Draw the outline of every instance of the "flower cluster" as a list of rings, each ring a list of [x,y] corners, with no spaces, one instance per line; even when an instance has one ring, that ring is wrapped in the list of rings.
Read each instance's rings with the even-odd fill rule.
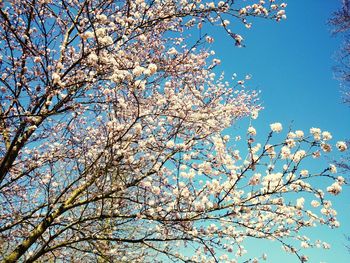
[[[243,88],[251,76],[231,83],[213,69],[221,62],[209,48],[214,38],[204,34],[194,43],[188,40],[193,30],[205,30],[204,24],[217,25],[239,46],[243,45],[244,37],[233,31],[235,19],[250,29],[252,16],[277,20],[286,19],[284,2],[255,0],[250,3],[231,1],[171,0],[137,1],[59,1],[41,0],[25,6],[20,0],[1,2],[0,31],[1,104],[0,115],[0,235],[1,251],[0,260],[8,262],[94,261],[143,262],[152,258],[198,262],[219,262],[241,260],[247,252],[244,245],[248,237],[281,241],[285,249],[306,260],[306,256],[298,255],[298,247],[286,244],[290,239],[295,238],[302,247],[329,247],[301,236],[300,230],[317,225],[340,226],[328,196],[339,194],[345,182],[333,164],[320,172],[304,167],[305,159],[320,157],[322,152],[331,152],[332,134],[313,127],[310,135],[299,130],[289,133],[278,143],[272,142],[276,133],[282,134],[282,123],[273,123],[266,143],[255,142],[257,131],[252,125],[248,128],[247,149],[238,146],[240,137],[226,135],[227,128],[242,117],[257,118],[260,108],[256,92]],[[324,190],[314,186],[312,177],[331,181]],[[348,145],[338,141],[335,147],[344,152]],[[264,254],[252,261],[266,260],[268,255]],[[186,245],[189,253],[180,253]]]

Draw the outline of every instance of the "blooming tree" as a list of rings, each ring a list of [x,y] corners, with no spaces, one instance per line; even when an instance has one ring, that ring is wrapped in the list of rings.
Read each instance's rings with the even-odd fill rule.
[[[243,81],[233,84],[226,81],[223,75],[216,77],[214,69],[220,62],[209,49],[214,38],[203,33],[207,26],[218,26],[240,47],[244,38],[230,30],[230,23],[236,21],[250,28],[249,17],[261,17],[279,21],[285,18],[285,4],[272,1],[258,1],[248,6],[233,1],[205,2],[198,0],[152,0],[120,1],[100,0],[24,1],[15,0],[0,2],[0,65],[1,69],[0,108],[0,258],[3,262],[34,261],[151,262],[167,260],[194,262],[232,262],[245,254],[244,241],[249,237],[279,241],[286,251],[293,253],[302,261],[308,260],[299,249],[315,246],[330,247],[327,243],[310,240],[301,233],[304,228],[322,225],[337,227],[336,212],[326,197],[340,193],[344,179],[335,175],[335,165],[316,172],[308,171],[304,166],[304,159],[321,156],[321,152],[331,152],[331,134],[312,127],[308,135],[299,130],[289,133],[277,142],[274,136],[282,131],[281,123],[273,123],[265,143],[256,143],[256,129],[251,125],[247,132],[247,150],[239,152],[235,142],[224,132],[235,120],[249,115],[255,120],[260,109],[256,93],[242,88]],[[325,192],[312,185],[314,177],[331,181]],[[266,258],[265,254],[250,257],[252,262]],[[345,150],[347,146],[339,142],[339,150]]]
[[[344,103],[348,105],[350,104],[350,92],[349,88],[350,78],[349,62],[350,46],[349,30],[350,30],[350,0],[343,0],[342,3],[341,8],[335,12],[333,14],[329,22],[333,29],[333,33],[345,36],[343,46],[339,53],[339,65],[335,69],[341,83],[344,92],[343,97]],[[336,163],[346,172],[350,172],[349,156],[344,156],[344,158]],[[349,142],[346,143],[349,145]]]
[[[340,9],[333,13],[332,17],[329,21],[329,23],[333,28],[333,33],[337,35],[342,35],[345,37],[343,45],[338,55],[338,64],[335,70],[336,73],[343,86],[344,94],[343,98],[345,103],[350,103],[350,93],[349,89],[350,77],[350,65],[349,63],[350,45],[349,31],[350,27],[350,0],[342,0],[342,4]]]

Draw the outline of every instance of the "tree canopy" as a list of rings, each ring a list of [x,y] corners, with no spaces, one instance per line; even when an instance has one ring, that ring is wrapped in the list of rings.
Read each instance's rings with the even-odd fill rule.
[[[326,196],[340,194],[345,179],[337,175],[334,164],[317,171],[310,171],[303,165],[306,158],[319,158],[321,154],[330,152],[332,134],[314,127],[307,133],[300,130],[288,130],[283,139],[276,139],[275,135],[284,131],[281,123],[272,123],[265,142],[257,142],[253,122],[261,109],[256,92],[242,87],[244,80],[231,83],[215,70],[221,62],[209,48],[215,39],[204,32],[195,38],[191,33],[201,31],[203,25],[217,26],[237,46],[243,46],[244,38],[237,32],[233,32],[233,23],[240,23],[250,29],[252,17],[279,21],[286,18],[286,4],[275,1],[255,1],[249,5],[244,1],[221,1],[217,3],[197,0],[143,0],[129,1],[94,0],[30,1],[15,0],[0,2],[0,65],[2,74],[0,80],[0,240],[0,259],[4,262],[48,262],[52,261],[69,262],[159,262],[167,260],[189,262],[233,262],[245,254],[244,242],[248,237],[279,241],[287,252],[294,253],[301,262],[309,260],[299,249],[314,246],[329,248],[329,244],[311,240],[300,233],[302,229],[318,225],[339,226],[334,208]],[[246,134],[234,136],[225,134],[225,129],[244,117],[252,119]],[[329,182],[325,190],[313,185],[314,179]],[[251,255],[251,263],[266,259],[267,255]],[[246,150],[237,149],[236,144],[240,137],[245,141]],[[347,145],[341,141],[334,144],[341,151],[346,151]]]

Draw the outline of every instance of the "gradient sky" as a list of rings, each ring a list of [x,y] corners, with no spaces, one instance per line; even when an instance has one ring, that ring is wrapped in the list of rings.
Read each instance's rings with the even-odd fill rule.
[[[350,107],[341,103],[341,95],[338,82],[334,77],[332,68],[335,64],[335,53],[340,47],[342,39],[331,36],[330,27],[326,24],[332,12],[340,7],[340,0],[286,0],[287,5],[287,20],[278,23],[266,20],[255,20],[251,30],[246,30],[241,26],[232,22],[232,31],[242,34],[245,39],[246,48],[236,48],[229,37],[224,37],[222,33],[212,29],[205,33],[215,36],[214,50],[222,62],[220,69],[224,71],[227,77],[235,73],[242,77],[249,73],[254,77],[247,86],[261,91],[260,99],[265,109],[260,113],[259,118],[254,125],[262,136],[267,134],[269,124],[278,121],[286,127],[290,125],[295,129],[301,129],[307,132],[310,127],[317,127],[332,132],[334,141],[350,138]],[[333,230],[326,228],[314,228],[304,233],[311,237],[328,242],[333,246],[330,250],[316,249],[307,249],[304,253],[310,256],[310,262],[345,263],[350,262],[350,254],[345,247],[348,243],[343,235],[350,234],[350,188],[345,186],[342,195],[338,198],[332,199],[334,206],[338,211],[338,218],[342,224],[339,229]],[[282,262],[287,263],[298,262],[297,258],[282,251],[276,242],[252,240],[246,243],[248,251],[255,255],[266,252],[270,255],[267,262],[276,263]],[[247,123],[243,121],[236,124],[231,133],[236,134],[247,128]],[[313,169],[322,168],[309,164]],[[321,183],[320,186],[327,186]]]

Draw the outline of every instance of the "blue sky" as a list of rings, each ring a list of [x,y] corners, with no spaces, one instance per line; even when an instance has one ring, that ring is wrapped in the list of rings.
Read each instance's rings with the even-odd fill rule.
[[[342,39],[331,36],[330,28],[326,23],[330,16],[340,5],[340,0],[286,0],[287,5],[287,20],[278,23],[266,20],[256,20],[249,31],[238,24],[232,23],[232,31],[242,34],[245,39],[246,48],[236,48],[229,37],[224,37],[222,32],[211,30],[206,32],[215,36],[214,50],[222,62],[220,69],[224,71],[227,77],[235,73],[242,77],[250,73],[253,77],[248,86],[261,91],[260,99],[265,109],[260,113],[259,118],[254,125],[260,133],[266,134],[270,123],[279,121],[286,127],[293,123],[292,127],[306,131],[311,127],[316,127],[332,132],[335,141],[350,138],[350,107],[342,104],[339,83],[334,77],[332,68],[335,64],[335,53],[340,47]],[[310,262],[346,263],[350,261],[350,254],[345,247],[346,241],[344,234],[350,234],[350,187],[345,187],[344,191],[340,197],[333,200],[334,206],[338,211],[338,217],[342,225],[339,229],[315,228],[305,233],[311,237],[329,242],[332,246],[332,250],[311,249],[305,250],[305,254],[310,256]],[[279,244],[267,241],[252,241],[247,243],[247,247],[255,256],[267,250],[269,257],[268,262],[277,263],[282,261],[286,263],[298,262],[295,256],[288,255],[281,250]],[[238,133],[248,127],[245,121],[238,123],[231,133]]]

